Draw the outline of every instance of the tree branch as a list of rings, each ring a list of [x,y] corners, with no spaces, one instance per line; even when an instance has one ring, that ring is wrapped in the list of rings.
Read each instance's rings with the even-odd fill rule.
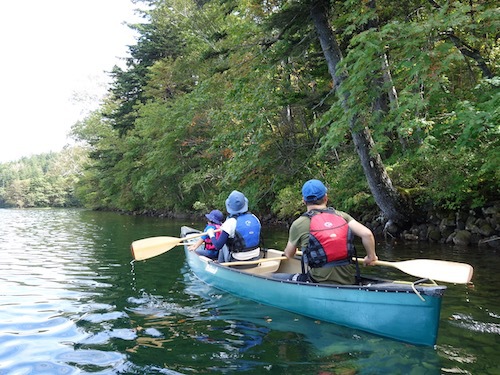
[[[461,54],[474,60],[475,61],[485,77],[492,78],[493,76],[484,59],[478,50],[468,45],[455,34],[453,29],[450,30],[443,33],[455,46],[459,50]],[[442,8],[436,1],[432,0],[428,0],[431,5],[436,9],[440,10]]]

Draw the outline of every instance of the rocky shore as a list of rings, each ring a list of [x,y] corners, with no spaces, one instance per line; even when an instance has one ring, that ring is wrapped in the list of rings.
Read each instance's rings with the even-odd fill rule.
[[[500,201],[477,210],[461,211],[450,213],[438,213],[434,212],[430,213],[418,223],[412,224],[410,228],[403,230],[393,223],[382,223],[375,219],[365,221],[365,225],[371,228],[376,236],[382,236],[400,238],[409,241],[426,241],[430,242],[451,244],[459,246],[488,246],[496,249],[500,249]]]
[[[452,244],[458,246],[468,247],[477,246],[488,246],[495,249],[500,249],[500,202],[496,202],[479,209],[473,210],[442,213],[430,212],[414,222],[409,228],[402,228],[390,222],[386,222],[382,217],[371,214],[367,214],[359,221],[371,229],[376,237],[399,238],[408,241],[417,241]],[[182,214],[159,210],[143,210],[134,212],[123,212],[127,214],[149,216],[165,218],[204,220],[203,214],[197,213],[186,213]],[[291,223],[280,221],[270,215],[266,215],[260,219],[264,225],[287,226]]]

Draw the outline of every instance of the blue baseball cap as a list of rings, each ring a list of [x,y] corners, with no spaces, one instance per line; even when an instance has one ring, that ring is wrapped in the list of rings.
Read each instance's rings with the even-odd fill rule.
[[[311,179],[304,183],[302,190],[302,195],[305,202],[313,202],[318,200],[324,197],[327,193],[327,189],[324,184],[320,181],[316,179]]]
[[[206,214],[205,215],[205,216],[209,221],[214,223],[217,224],[221,224],[224,219],[224,216],[222,212],[218,210],[212,210],[210,213]]]
[[[248,212],[248,199],[244,195],[244,194],[238,191],[234,190],[228,197],[225,202],[226,206],[227,212],[232,215],[240,213]]]

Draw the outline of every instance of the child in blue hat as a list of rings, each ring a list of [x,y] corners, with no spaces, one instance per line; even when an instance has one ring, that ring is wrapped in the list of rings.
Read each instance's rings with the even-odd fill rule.
[[[208,235],[204,235],[194,244],[189,246],[188,249],[195,252],[200,255],[205,256],[211,259],[216,260],[219,252],[214,245],[212,241]],[[204,216],[207,218],[207,224],[203,232],[207,232],[210,229],[214,231],[220,228],[221,225],[224,220],[224,214],[219,210],[213,210]],[[215,236],[216,240],[220,235],[220,232],[215,232]],[[204,243],[204,247],[200,246]]]

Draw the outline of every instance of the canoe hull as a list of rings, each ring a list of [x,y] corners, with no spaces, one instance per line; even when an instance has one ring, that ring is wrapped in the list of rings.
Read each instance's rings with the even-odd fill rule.
[[[337,324],[413,344],[431,346],[435,345],[438,331],[442,296],[447,287],[441,286],[414,286],[403,284],[385,283],[373,285],[353,286],[333,285],[293,282],[273,279],[264,275],[249,274],[242,270],[226,267],[199,256],[194,252],[187,250],[185,245],[186,260],[196,276],[209,285],[240,297],[323,321]],[[181,234],[192,233],[192,229],[184,226]]]

